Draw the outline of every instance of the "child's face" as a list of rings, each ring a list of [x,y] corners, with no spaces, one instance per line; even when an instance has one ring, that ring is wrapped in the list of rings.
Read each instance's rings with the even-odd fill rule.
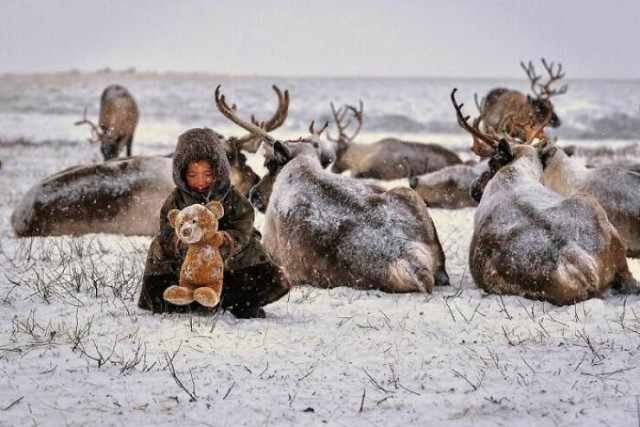
[[[185,176],[188,187],[202,193],[206,192],[213,183],[214,183],[215,179],[212,168],[209,162],[204,160],[202,161],[195,161],[188,164]]]

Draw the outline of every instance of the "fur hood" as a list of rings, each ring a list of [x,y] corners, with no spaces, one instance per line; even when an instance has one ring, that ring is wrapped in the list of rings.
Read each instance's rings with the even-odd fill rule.
[[[205,201],[220,200],[224,198],[231,188],[230,177],[230,167],[220,138],[214,131],[208,128],[193,128],[179,136],[176,149],[173,158],[173,179],[178,189],[195,200],[205,199]],[[216,179],[208,194],[204,196],[195,190],[189,188],[186,183],[185,172],[189,163],[198,160],[206,160],[210,162]]]

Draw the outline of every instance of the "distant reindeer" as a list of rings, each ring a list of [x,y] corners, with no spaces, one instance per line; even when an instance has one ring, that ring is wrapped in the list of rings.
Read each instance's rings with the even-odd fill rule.
[[[261,139],[257,138],[251,133],[244,136],[225,138],[220,135],[229,162],[231,167],[230,178],[233,185],[247,197],[251,188],[258,182],[260,178],[247,163],[247,158],[242,151],[254,153],[260,148]],[[276,111],[270,119],[262,122],[257,121],[253,115],[251,119],[254,124],[260,126],[268,132],[272,131],[282,126],[288,115],[289,99],[288,89],[282,92],[275,84],[272,87],[278,98],[278,105]]]
[[[482,173],[486,171],[488,167],[487,162],[480,162],[476,164],[464,164],[449,166],[434,172],[427,173],[419,176],[413,175],[409,176],[409,186],[424,200],[428,207],[447,209],[457,209],[477,206],[477,201],[472,198],[470,194],[471,185],[475,179],[479,178]]]
[[[128,235],[145,235],[152,236],[157,234],[159,226],[156,214],[160,209],[166,198],[175,187],[172,177],[172,159],[167,157],[145,157],[141,156],[107,162],[95,165],[76,166],[52,175],[30,189],[17,206],[11,216],[11,225],[17,237],[36,236],[81,235],[89,233],[108,233]]]
[[[105,161],[111,160],[118,157],[119,153],[126,147],[127,158],[131,156],[131,150],[134,134],[139,118],[139,114],[137,105],[133,97],[123,86],[117,85],[110,85],[103,92],[101,98],[99,118],[99,125],[97,126],[87,118],[85,110],[83,119],[75,123],[77,125],[87,124],[91,126],[92,134],[90,141],[100,143],[100,149]]]
[[[551,146],[542,151],[542,160],[544,168],[544,184],[555,191],[566,196],[579,192],[588,194],[594,197],[606,211],[609,220],[616,228],[627,249],[627,257],[640,257],[640,174],[620,167],[612,166],[601,166],[593,168],[588,168],[570,157],[561,149],[555,146]]]
[[[272,146],[273,158],[268,161],[269,174],[252,190],[252,200],[257,192],[269,198],[263,231],[263,244],[294,285],[307,284],[322,287],[348,286],[361,289],[377,289],[389,292],[431,292],[433,286],[449,284],[444,255],[434,225],[424,204],[414,192],[406,187],[387,191],[364,181],[345,177],[327,172],[322,167],[322,151],[317,139],[320,131],[315,131],[313,137],[287,142],[277,141],[256,124],[240,119],[217,88],[216,103],[223,116],[259,137]],[[272,182],[267,196],[264,182]]]
[[[555,112],[551,101],[551,97],[567,92],[568,86],[564,85],[558,90],[551,89],[551,85],[564,77],[561,63],[556,68],[554,62],[548,63],[542,58],[542,63],[548,75],[548,80],[543,83],[539,80],[543,77],[537,74],[531,61],[526,65],[522,62],[520,63],[531,83],[531,89],[535,97],[517,91],[504,88],[497,88],[490,91],[480,103],[476,102],[481,113],[478,120],[483,122],[485,132],[490,129],[505,133],[526,143],[530,143],[534,135],[539,134],[536,130],[545,119],[549,112],[551,113],[550,127],[560,127],[561,121]]]
[[[462,163],[457,154],[437,144],[402,141],[394,138],[387,138],[371,144],[360,144],[353,142],[362,127],[363,119],[363,104],[361,100],[358,108],[347,105],[337,110],[331,102],[332,113],[338,132],[337,138],[328,137],[336,144],[336,159],[331,171],[339,173],[349,169],[352,177],[361,178],[371,178],[387,180],[406,178],[412,173],[418,175],[438,170],[448,166]],[[355,121],[356,129],[348,136],[347,131],[352,122],[350,118],[346,121],[348,112]]]
[[[474,183],[473,193],[479,202],[474,219],[474,231],[469,254],[470,272],[478,286],[490,293],[523,296],[528,298],[548,301],[557,305],[573,304],[600,295],[611,287],[626,292],[639,292],[640,286],[628,269],[624,245],[617,231],[608,220],[605,211],[594,198],[583,193],[575,193],[567,197],[561,195],[543,185],[543,167],[538,148],[530,145],[516,144],[484,134],[468,123],[455,99],[455,88],[451,94],[459,125],[487,147],[479,153],[492,152],[488,171]]]

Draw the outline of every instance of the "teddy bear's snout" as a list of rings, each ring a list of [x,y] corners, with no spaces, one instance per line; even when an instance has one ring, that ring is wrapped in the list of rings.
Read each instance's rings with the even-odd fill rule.
[[[190,237],[192,233],[192,229],[190,228],[186,228],[182,230],[182,233],[184,237]]]

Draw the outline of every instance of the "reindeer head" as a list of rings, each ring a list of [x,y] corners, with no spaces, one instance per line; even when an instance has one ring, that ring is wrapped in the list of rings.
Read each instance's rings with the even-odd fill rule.
[[[338,132],[338,136],[334,138],[327,134],[327,138],[335,144],[336,158],[335,162],[332,168],[332,172],[336,173],[340,173],[349,168],[345,161],[345,154],[349,146],[353,141],[361,129],[363,121],[363,103],[359,100],[359,109],[349,105],[346,105],[336,110],[333,103],[330,104],[331,110]],[[355,130],[349,136],[346,131],[350,126],[353,118],[356,124]],[[347,113],[351,113],[352,118],[346,120]]]
[[[554,111],[554,107],[549,99],[553,96],[566,93],[569,87],[565,84],[558,89],[551,89],[551,85],[565,76],[562,72],[562,66],[559,62],[557,67],[554,71],[555,62],[547,63],[545,59],[541,58],[542,63],[548,75],[548,80],[544,83],[540,82],[541,76],[536,74],[532,61],[525,65],[522,61],[520,64],[530,81],[532,92],[536,97],[527,95],[527,100],[532,108],[532,122],[535,124],[539,123],[545,119],[547,115],[551,112],[551,119],[549,122],[549,126],[556,128],[561,125],[561,120]]]

